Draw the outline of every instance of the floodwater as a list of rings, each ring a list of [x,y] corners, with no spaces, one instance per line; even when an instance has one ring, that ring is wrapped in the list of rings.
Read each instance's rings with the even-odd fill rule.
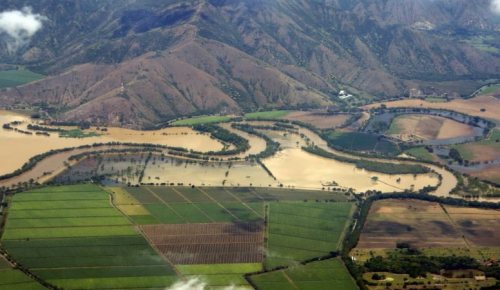
[[[264,160],[264,164],[271,170],[278,180],[286,185],[286,181],[295,183],[297,187],[311,187],[318,188],[321,183],[334,181],[341,185],[360,191],[366,191],[366,188],[373,190],[380,190],[384,192],[391,192],[398,188],[412,188],[418,190],[426,186],[434,186],[439,184],[439,178],[434,174],[420,174],[413,181],[413,175],[389,175],[357,169],[355,165],[321,157],[305,152],[298,153],[290,150],[293,149],[301,151],[300,147],[305,145],[306,141],[297,134],[286,134],[282,132],[270,131],[262,131],[270,137],[284,145],[285,150],[279,154]],[[442,177],[441,184],[432,194],[439,196],[448,196],[458,183],[456,177],[449,171],[438,166],[412,161],[401,161],[373,158],[362,158],[367,160],[400,164],[414,164],[426,166]],[[310,143],[334,154],[354,159],[360,159],[360,157],[332,149],[327,145],[326,141],[309,129],[300,127],[298,132],[308,138]],[[376,176],[379,181],[372,183],[370,188],[366,180],[367,175],[370,182],[372,177]],[[331,169],[330,167],[342,168],[347,171]],[[347,183],[340,179],[346,178]],[[396,181],[401,177],[400,184]],[[257,121],[252,123],[259,124]],[[284,143],[283,139],[288,140]]]
[[[11,173],[27,162],[30,158],[48,151],[56,149],[68,148],[97,143],[108,143],[112,142],[133,143],[147,143],[186,148],[204,152],[211,151],[217,151],[223,149],[223,144],[217,140],[213,139],[208,134],[201,134],[186,127],[174,127],[153,131],[141,131],[119,128],[109,128],[107,132],[102,132],[104,135],[86,138],[60,138],[56,133],[52,133],[50,137],[33,135],[28,135],[0,128],[0,167],[0,175]],[[0,111],[0,126],[6,123],[17,121],[25,122],[24,127],[31,121],[29,117],[6,111]]]
[[[335,184],[346,189],[351,188],[358,192],[364,192],[368,190],[377,190],[383,192],[399,192],[408,189],[419,190],[429,185],[437,185],[439,181],[435,174],[422,174],[415,177],[411,174],[397,175],[391,175],[372,172],[357,168],[354,164],[340,162],[336,160],[321,157],[296,148],[289,148],[280,152],[276,155],[268,159],[264,160],[264,164],[268,167],[277,179],[286,186],[291,186],[299,188],[318,189]],[[372,180],[373,177],[377,177],[377,181]]]
[[[230,123],[222,123],[224,124],[219,124],[220,126],[221,127],[248,140],[249,141],[250,149],[245,152],[239,154],[235,156],[230,156],[233,157],[238,157],[243,158],[249,155],[256,155],[266,150],[266,141],[263,139],[254,135],[247,133],[243,131],[232,128]]]
[[[154,164],[150,162],[147,166],[144,174],[143,183],[181,183],[184,185],[209,186],[254,186],[258,187],[277,186],[278,184],[258,163],[242,162],[233,163],[221,162],[210,162],[206,163],[200,162],[193,163],[182,160],[167,157],[164,161],[156,161]]]

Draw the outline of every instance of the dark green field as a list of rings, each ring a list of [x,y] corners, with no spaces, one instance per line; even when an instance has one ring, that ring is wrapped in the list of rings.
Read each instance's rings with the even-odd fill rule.
[[[316,257],[326,256],[331,252],[338,251],[346,231],[347,224],[350,220],[353,209],[353,203],[333,203],[304,202],[300,203],[273,203],[269,205],[268,234],[266,268],[271,269],[280,266],[288,266]]]
[[[332,132],[327,135],[327,140],[329,144],[335,147],[340,148],[351,151],[355,151],[372,152],[380,153],[386,155],[399,155],[400,150],[396,144],[386,140],[382,138],[378,135],[366,133],[358,132]]]
[[[297,266],[284,270],[271,272],[259,275],[250,276],[253,283],[258,286],[258,289],[265,290],[286,290],[290,289],[309,290],[354,290],[359,289],[355,282],[352,278],[341,260],[337,258],[323,261],[310,263],[304,266]]]

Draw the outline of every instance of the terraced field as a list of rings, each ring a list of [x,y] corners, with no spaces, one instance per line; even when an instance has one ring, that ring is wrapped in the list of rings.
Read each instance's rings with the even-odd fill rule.
[[[165,287],[173,283],[177,278],[173,268],[164,261],[135,229],[130,221],[111,205],[108,193],[93,185],[50,187],[17,194],[12,201],[4,234],[1,241],[2,246],[21,264],[43,279],[54,285],[67,289],[95,289],[152,288]]]
[[[284,270],[271,272],[259,275],[254,275],[250,278],[257,287],[262,290],[286,290],[290,289],[303,290],[354,290],[359,289],[340,259],[336,258],[307,264],[294,267]]]
[[[353,212],[353,204],[349,203],[330,203],[305,202],[301,203],[273,203],[269,205],[268,234],[266,268],[271,269],[280,266],[287,266],[316,257],[326,256],[331,252],[339,250],[341,246],[341,242],[346,232],[347,224]]]

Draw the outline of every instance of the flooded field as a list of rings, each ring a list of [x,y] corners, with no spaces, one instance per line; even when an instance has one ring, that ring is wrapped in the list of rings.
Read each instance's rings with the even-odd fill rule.
[[[247,133],[243,131],[232,128],[230,123],[224,123],[219,126],[248,140],[249,141],[250,149],[245,152],[242,153],[235,156],[238,157],[243,158],[249,155],[256,155],[260,153],[266,149],[266,141],[263,139],[254,135]]]
[[[233,163],[223,162],[195,162],[168,157],[164,158],[157,157],[156,160],[151,160],[145,168],[143,183],[164,183],[168,184],[172,183],[177,184],[203,186],[247,186],[266,187],[271,186],[275,187],[279,184],[266,172],[262,166],[257,163],[245,162],[237,162]]]
[[[372,172],[356,168],[354,164],[341,162],[331,159],[325,158],[311,154],[300,149],[285,149],[274,156],[265,160],[264,163],[279,181],[286,186],[291,186],[301,188],[320,189],[335,184],[344,188],[351,188],[358,192],[364,192],[368,190],[378,190],[384,192],[402,191],[406,189],[419,190],[429,185],[438,185],[438,178],[433,174],[429,174],[419,175],[415,177],[409,174],[403,175],[390,175]]]
[[[55,133],[50,134],[50,137],[38,135],[28,135],[10,130],[0,129],[0,165],[0,175],[10,173],[21,167],[25,163],[32,157],[51,150],[73,147],[97,143],[121,142],[128,143],[148,143],[180,147],[206,152],[209,151],[217,151],[223,149],[223,144],[217,140],[212,139],[209,135],[199,133],[189,128],[181,127],[175,127],[152,131],[140,131],[118,128],[109,128],[107,132],[100,132],[100,136],[84,138],[61,138]],[[24,127],[28,122],[32,122],[28,117],[14,113],[4,111],[0,111],[0,125],[16,121],[25,122]]]
[[[298,179],[302,178],[302,186],[307,187],[313,184],[317,188],[321,182],[328,182],[333,180],[340,184],[342,183],[334,179],[334,175],[322,175],[321,171],[332,170],[322,166],[338,166],[338,161],[330,159],[323,160],[324,158],[313,155],[306,157],[308,153],[304,152],[298,153],[286,153],[286,149],[293,149],[300,150],[299,148],[306,145],[305,139],[322,149],[340,156],[356,159],[360,159],[360,157],[329,148],[325,140],[310,130],[305,128],[300,128],[299,133],[306,137],[302,138],[297,134],[289,134],[285,135],[283,132],[269,131],[264,132],[276,141],[281,143],[285,150],[280,157],[275,156],[263,161],[269,167],[275,166],[275,169],[269,168],[280,182],[286,183],[280,177],[280,172],[275,171],[282,169],[282,175],[288,174],[286,171],[288,166],[289,174],[298,167],[306,173],[316,171],[321,173],[312,173],[307,178],[296,175]],[[350,166],[352,174],[349,180],[352,184],[346,187],[351,188],[355,188],[354,184],[361,184],[355,179],[358,175],[362,177],[363,174],[370,175],[370,179],[375,176],[379,178],[378,184],[373,183],[371,189],[386,188],[382,191],[394,191],[397,187],[410,186],[414,185],[415,190],[430,185],[436,185],[440,182],[437,177],[426,174],[417,176],[418,179],[411,182],[411,178],[407,178],[403,184],[403,177],[400,184],[396,182],[399,177],[389,175],[384,178],[383,174],[363,172],[362,170],[356,169],[353,164],[345,163]],[[437,189],[433,194],[440,196],[448,196],[452,189],[454,189],[458,182],[453,173],[436,165],[424,164],[442,177],[441,183]],[[375,158],[362,158],[371,161],[387,162],[403,164],[422,164],[418,162],[406,161],[393,161]],[[298,162],[292,162],[288,164],[287,157],[302,159],[302,163]],[[369,184],[365,181],[359,188],[365,188]],[[315,160],[320,163],[309,162],[306,160],[313,161]],[[259,124],[259,122],[253,122],[253,124]],[[383,181],[388,184],[383,185]]]

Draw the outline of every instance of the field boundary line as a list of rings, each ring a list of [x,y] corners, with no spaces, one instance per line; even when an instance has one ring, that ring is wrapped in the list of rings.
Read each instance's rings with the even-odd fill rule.
[[[252,208],[247,205],[248,204],[239,198],[239,197],[232,193],[228,190],[225,188],[223,188],[223,190],[235,198],[242,204],[247,208],[249,209],[260,217],[263,218],[265,217],[263,216],[256,211]]]
[[[341,250],[343,241],[344,241],[348,231],[349,226],[351,226],[352,225],[354,221],[353,217],[355,212],[356,212],[356,207],[357,207],[354,203],[352,206],[351,204],[351,209],[347,220],[346,220],[344,224],[344,228],[340,234],[339,237],[337,244],[337,250]],[[347,222],[350,221],[352,222]],[[358,241],[359,243],[359,238]]]
[[[263,202],[267,201],[259,195],[253,188],[250,188],[249,192],[250,192]]]
[[[456,223],[449,214],[447,210],[443,204],[441,203],[439,203],[439,205],[443,211],[445,215],[450,222],[453,226],[456,231],[461,235],[461,237],[469,250],[473,250],[471,249],[473,248],[469,242],[466,238],[465,234],[460,229]]]
[[[242,220],[236,216],[219,202],[214,198],[211,196],[204,190],[200,188],[196,187],[197,190],[201,192],[201,193],[205,195],[211,200],[224,210],[237,220],[240,221]]]
[[[16,262],[10,254],[0,245],[0,259],[4,260],[8,263],[12,270],[16,269],[20,271],[34,282],[37,283],[43,287],[49,289],[59,289],[59,288],[43,279],[32,272],[27,268]]]
[[[150,189],[146,187],[145,188],[146,190],[150,192],[153,196],[175,213],[175,215],[176,215],[186,222],[188,222],[188,221],[185,217],[181,215],[173,208],[172,208],[170,204],[169,204],[165,201],[153,191]]]
[[[290,284],[290,285],[295,288],[293,289],[300,290],[300,289],[295,283],[288,275],[286,272],[286,270],[284,270],[283,269],[282,274],[285,278]]]
[[[130,227],[132,227],[139,231],[140,235],[146,240],[151,248],[171,266],[173,270],[177,275],[178,277],[182,277],[182,275],[171,261],[156,248],[152,242],[147,236],[140,226],[135,225],[135,224],[130,217],[120,210],[113,202],[113,195],[103,189],[104,191],[108,193],[109,197],[109,201],[112,207],[114,208],[127,218],[131,224],[130,223]]]

